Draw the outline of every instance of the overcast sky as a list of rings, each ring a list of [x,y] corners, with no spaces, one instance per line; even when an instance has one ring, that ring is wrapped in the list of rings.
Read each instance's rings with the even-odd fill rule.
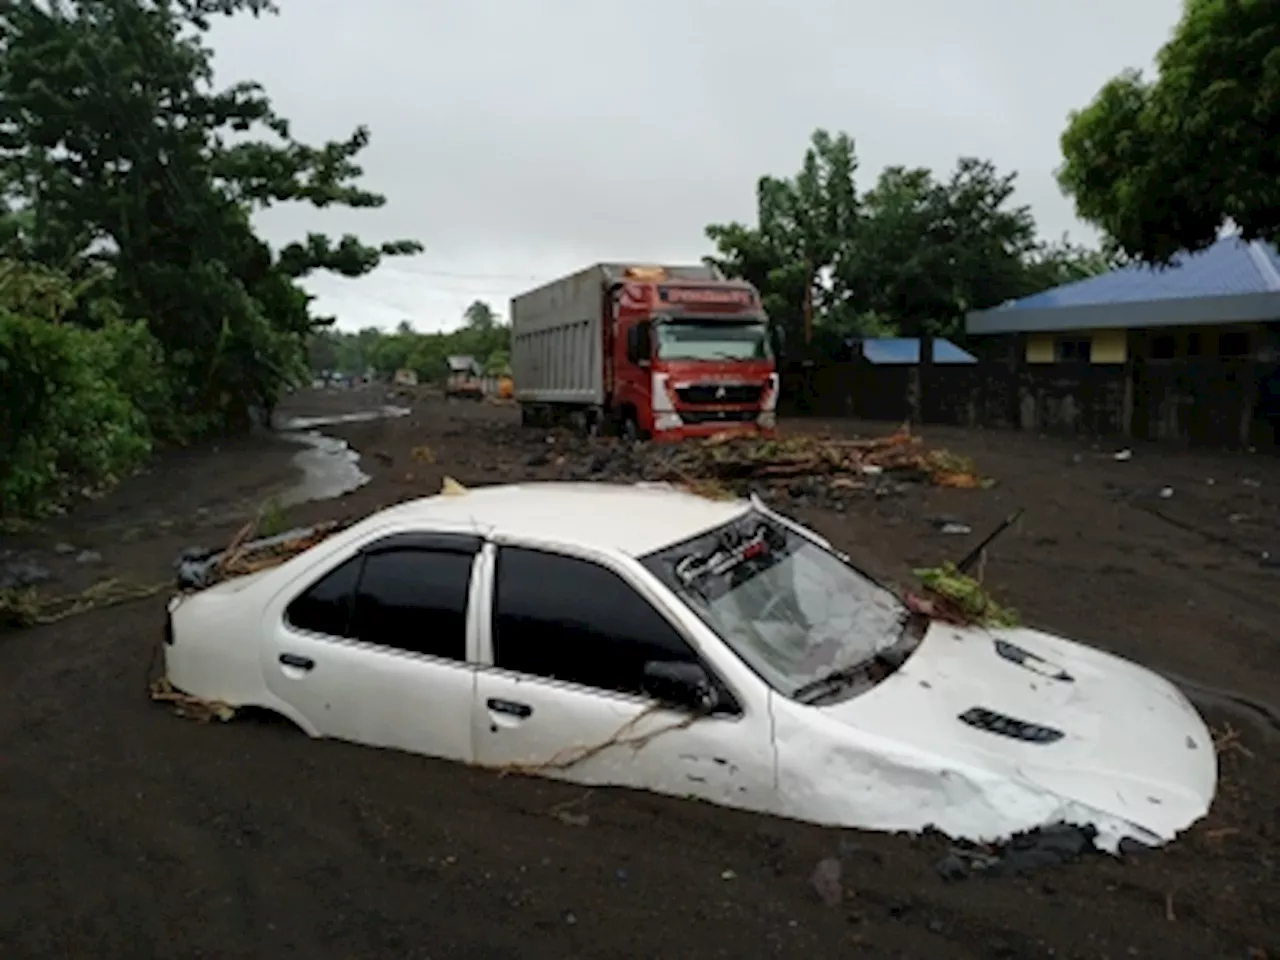
[[[389,197],[384,209],[352,212],[280,207],[261,216],[261,230],[276,245],[313,230],[357,233],[368,242],[413,237],[427,247],[420,257],[398,258],[355,282],[323,274],[309,280],[318,312],[336,314],[345,329],[410,321],[421,331],[454,327],[468,302],[485,298],[503,315],[512,294],[596,261],[694,262],[711,250],[703,231],[708,222],[754,221],[754,184],[761,174],[793,175],[815,127],[848,132],[856,141],[863,189],[885,165],[927,166],[945,175],[960,155],[977,155],[1019,174],[1019,200],[1032,206],[1043,234],[1092,240],[1053,181],[1066,114],[1086,104],[1104,81],[1128,65],[1146,69],[1180,16],[1181,0],[964,0],[644,0],[358,0],[280,0],[280,18],[232,20],[213,33],[219,80],[258,79],[301,138],[314,141],[344,137],[360,122],[372,128],[365,184]]]

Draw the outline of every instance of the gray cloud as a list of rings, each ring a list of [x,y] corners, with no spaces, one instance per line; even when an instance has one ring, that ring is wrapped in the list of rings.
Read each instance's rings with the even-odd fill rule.
[[[424,256],[399,259],[358,282],[319,276],[310,282],[321,310],[338,313],[344,328],[411,320],[422,330],[452,325],[471,299],[489,299],[501,313],[511,293],[597,259],[694,260],[710,250],[702,231],[707,222],[753,218],[755,180],[763,173],[792,174],[814,127],[848,131],[857,141],[864,187],[887,164],[923,165],[945,172],[961,154],[982,156],[1020,174],[1020,200],[1032,206],[1045,234],[1088,237],[1053,181],[1064,118],[1124,66],[1146,67],[1180,15],[1180,0],[1081,0],[1069,5],[1007,0],[861,2],[829,0],[649,0],[645,3],[506,0],[283,0],[284,15],[259,21],[243,18],[219,27],[213,37],[220,80],[259,79],[305,139],[344,137],[358,122],[370,125],[374,138],[365,160],[368,185],[389,195],[385,209],[361,212],[276,209],[259,220],[267,238],[280,243],[311,229],[357,232],[370,241],[415,236],[428,246]]]

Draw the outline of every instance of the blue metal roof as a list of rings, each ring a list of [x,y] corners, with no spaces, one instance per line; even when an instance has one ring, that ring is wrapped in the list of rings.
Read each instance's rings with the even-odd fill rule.
[[[1275,247],[1259,241],[1247,242],[1235,236],[1222,238],[1203,251],[1178,256],[1168,267],[1131,266],[1056,288],[984,311],[969,314],[965,328],[970,334],[1117,327],[1138,327],[1241,322],[1280,318],[1280,256]]]
[[[902,364],[911,365],[920,363],[920,340],[916,338],[876,338],[861,340],[862,354],[867,362],[879,365]],[[963,364],[976,363],[978,359],[947,339],[937,338],[933,340],[933,356],[935,364]]]

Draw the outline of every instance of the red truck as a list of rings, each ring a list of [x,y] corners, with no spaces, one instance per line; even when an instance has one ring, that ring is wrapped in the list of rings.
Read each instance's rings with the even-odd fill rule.
[[[615,430],[628,437],[676,440],[733,431],[770,434],[775,430],[779,380],[770,341],[767,318],[757,290],[747,282],[729,279],[711,266],[638,266],[598,264],[512,298],[511,305],[512,340],[511,361],[516,395],[525,425],[548,426],[568,421],[583,430]]]

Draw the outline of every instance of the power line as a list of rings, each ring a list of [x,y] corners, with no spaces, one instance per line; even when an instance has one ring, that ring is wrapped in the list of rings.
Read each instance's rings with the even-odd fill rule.
[[[421,276],[433,276],[454,279],[470,279],[487,281],[491,280],[495,281],[508,280],[527,282],[542,282],[546,280],[546,275],[507,274],[499,273],[465,273],[436,270],[403,270],[399,272]]]

